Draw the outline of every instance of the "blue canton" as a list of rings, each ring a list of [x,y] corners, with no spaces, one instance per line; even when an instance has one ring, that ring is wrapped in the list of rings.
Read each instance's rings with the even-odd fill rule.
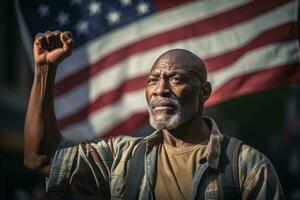
[[[77,47],[89,41],[135,21],[154,13],[155,9],[153,1],[147,0],[92,0],[93,1],[85,0],[46,0],[42,1],[38,0],[33,0],[29,1],[19,1],[21,9],[30,33],[33,37],[36,33],[41,32],[58,30],[65,31],[71,31],[76,42]]]

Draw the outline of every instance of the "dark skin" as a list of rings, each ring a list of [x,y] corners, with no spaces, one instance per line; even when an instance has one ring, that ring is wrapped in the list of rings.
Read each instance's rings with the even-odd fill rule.
[[[50,161],[53,156],[61,137],[54,111],[53,99],[54,89],[54,82],[57,68],[60,62],[62,61],[71,54],[73,43],[72,37],[70,32],[65,32],[56,31],[52,32],[40,33],[36,35],[33,47],[35,70],[34,78],[24,125],[24,136],[25,140],[24,149],[24,164],[30,169],[39,171],[48,177],[50,170]]]
[[[203,119],[203,103],[207,100],[211,93],[211,87],[210,83],[206,81],[206,73],[204,64],[201,59],[190,52],[182,49],[175,49],[167,52],[160,56],[154,64],[151,69],[146,90],[146,94],[147,102],[149,103],[151,98],[159,97],[169,97],[174,94],[178,98],[180,105],[186,105],[195,112],[192,118],[175,128],[170,130],[163,129],[164,140],[169,144],[176,147],[183,146],[187,146],[202,143],[209,138],[209,129]],[[153,108],[153,117],[169,120],[168,119],[173,113],[172,107],[165,106],[157,109]]]

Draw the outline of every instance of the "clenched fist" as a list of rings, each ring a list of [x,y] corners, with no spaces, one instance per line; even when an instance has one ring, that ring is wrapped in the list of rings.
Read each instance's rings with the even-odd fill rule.
[[[35,39],[33,47],[34,57],[34,61],[36,66],[48,64],[57,67],[59,63],[63,61],[64,59],[70,55],[72,50],[73,42],[72,36],[70,32],[64,32],[56,31],[52,32],[48,31],[44,33],[38,33],[35,37]]]

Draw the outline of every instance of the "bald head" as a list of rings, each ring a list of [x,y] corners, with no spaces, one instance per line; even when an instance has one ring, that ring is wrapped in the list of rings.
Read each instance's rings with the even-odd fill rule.
[[[195,116],[202,116],[203,105],[210,95],[211,91],[211,87],[210,83],[206,81],[207,77],[204,62],[197,56],[189,51],[182,49],[173,49],[162,54],[154,63],[149,74],[146,89],[146,98],[149,106],[150,122],[152,126],[158,129],[165,129],[169,130],[174,129]]]
[[[201,58],[189,51],[184,49],[173,49],[164,53],[156,60],[151,69],[151,71],[156,69],[158,67],[164,67],[164,63],[168,63],[170,65],[179,67],[183,70],[186,70],[194,72],[202,82],[207,80],[207,74],[206,70],[205,65]]]

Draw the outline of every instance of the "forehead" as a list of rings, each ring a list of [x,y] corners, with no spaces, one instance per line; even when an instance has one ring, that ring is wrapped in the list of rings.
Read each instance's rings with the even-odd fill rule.
[[[186,73],[193,72],[199,75],[199,69],[195,69],[198,67],[196,67],[189,62],[184,60],[173,59],[167,58],[162,58],[158,60],[157,60],[152,67],[149,74],[152,75],[152,74],[169,73]]]

